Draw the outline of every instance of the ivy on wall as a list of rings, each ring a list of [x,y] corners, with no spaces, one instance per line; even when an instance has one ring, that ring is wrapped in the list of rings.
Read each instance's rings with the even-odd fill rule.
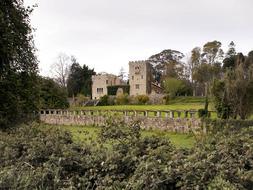
[[[114,86],[108,86],[107,89],[108,95],[116,95],[117,94],[117,90],[120,88],[122,88],[125,95],[126,93],[129,94],[130,90],[130,85],[116,85]]]

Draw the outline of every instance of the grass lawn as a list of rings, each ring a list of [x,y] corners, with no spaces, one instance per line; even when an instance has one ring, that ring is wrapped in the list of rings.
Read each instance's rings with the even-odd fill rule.
[[[205,100],[205,98],[203,97],[178,97],[172,100],[171,100],[169,105],[123,105],[103,106],[95,106],[81,107],[77,107],[75,106],[70,108],[70,110],[99,110],[103,111],[110,110],[135,110],[139,111],[148,110],[197,110],[203,108],[204,108]],[[212,106],[211,104],[209,110],[213,110]]]
[[[197,110],[204,107],[203,106],[202,104],[172,104],[170,105],[121,105],[105,106],[101,106],[83,107],[73,107],[70,109],[75,110],[100,110],[104,111],[109,110],[137,110],[141,111],[146,110]]]
[[[63,130],[68,131],[72,134],[73,138],[74,141],[78,143],[86,142],[90,143],[96,141],[98,137],[98,134],[101,128],[100,127],[86,126],[61,126],[45,125],[41,125],[42,128],[55,128]],[[189,148],[193,147],[195,140],[193,136],[192,135],[184,134],[179,134],[162,131],[156,130],[153,131],[149,130],[142,130],[141,133],[142,137],[156,135],[167,138],[178,148]]]

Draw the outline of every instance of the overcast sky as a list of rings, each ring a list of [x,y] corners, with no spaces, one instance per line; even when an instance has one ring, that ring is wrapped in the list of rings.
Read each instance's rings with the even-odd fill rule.
[[[99,72],[105,71],[111,73],[118,74],[121,67],[128,71],[128,61],[143,60],[165,49],[173,49],[178,50],[184,53],[189,53],[195,46],[201,46],[208,41],[217,40],[222,41],[224,50],[232,39],[235,42],[237,51],[245,53],[253,49],[253,27],[252,23],[253,15],[253,0],[40,0],[25,0],[26,5],[38,4],[31,17],[32,21],[32,26],[37,29],[35,33],[35,43],[38,50],[38,57],[40,61],[40,71],[42,75],[50,75],[50,65],[56,61],[59,53],[63,52],[69,55],[74,55],[81,65],[85,64]]]

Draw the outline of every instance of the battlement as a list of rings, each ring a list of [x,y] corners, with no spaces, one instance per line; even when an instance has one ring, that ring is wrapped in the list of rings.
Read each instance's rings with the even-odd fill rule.
[[[146,60],[139,60],[137,61],[129,61],[129,64],[145,64],[149,62]]]

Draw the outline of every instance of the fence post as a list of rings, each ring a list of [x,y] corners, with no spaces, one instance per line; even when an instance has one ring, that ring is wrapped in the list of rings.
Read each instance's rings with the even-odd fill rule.
[[[174,116],[174,111],[170,111],[170,118],[172,118],[173,120]]]

